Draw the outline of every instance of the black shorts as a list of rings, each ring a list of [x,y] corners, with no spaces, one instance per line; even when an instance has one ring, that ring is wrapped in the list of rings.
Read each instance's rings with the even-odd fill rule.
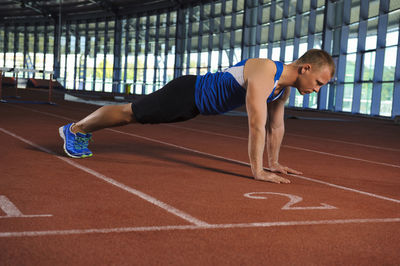
[[[195,87],[197,76],[193,75],[187,75],[175,79],[166,84],[163,88],[152,93],[133,100],[131,106],[132,110],[137,122],[144,124],[169,123],[185,121],[195,117],[200,113],[195,103]]]

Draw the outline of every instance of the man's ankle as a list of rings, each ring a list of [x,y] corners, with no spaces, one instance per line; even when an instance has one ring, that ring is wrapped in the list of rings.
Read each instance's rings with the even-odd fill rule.
[[[79,132],[79,133],[86,134],[86,132],[85,132],[75,123],[73,123],[70,128],[70,131],[75,134]]]

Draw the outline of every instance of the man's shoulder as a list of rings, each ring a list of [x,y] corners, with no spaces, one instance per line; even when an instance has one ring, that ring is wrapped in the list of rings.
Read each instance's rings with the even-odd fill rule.
[[[273,60],[262,58],[253,58],[247,60],[244,71],[244,76],[245,80],[251,79],[255,79],[272,80],[272,83],[277,69],[275,64]]]

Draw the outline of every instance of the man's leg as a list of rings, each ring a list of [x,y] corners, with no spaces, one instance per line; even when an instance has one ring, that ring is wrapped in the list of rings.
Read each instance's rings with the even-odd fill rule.
[[[136,122],[131,108],[131,104],[127,104],[123,105],[117,105],[103,106],[83,119],[76,123],[71,123],[59,128],[59,133],[64,142],[63,148],[67,155],[74,158],[83,158],[93,156],[92,152],[88,148],[89,142],[92,136],[91,132],[105,128],[124,125]]]
[[[136,121],[132,111],[131,104],[126,104],[122,105],[112,105],[104,106],[98,109],[70,127],[73,133],[81,132],[85,134],[93,132],[105,128],[125,125],[131,123],[135,123]]]

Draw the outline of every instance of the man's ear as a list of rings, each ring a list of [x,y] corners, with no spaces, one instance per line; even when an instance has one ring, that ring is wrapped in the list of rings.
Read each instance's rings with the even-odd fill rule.
[[[304,64],[300,66],[299,65],[298,72],[300,74],[304,74],[306,72],[311,70],[311,65],[309,64]]]
[[[309,64],[304,64],[303,67],[305,71],[311,71],[311,65]]]

